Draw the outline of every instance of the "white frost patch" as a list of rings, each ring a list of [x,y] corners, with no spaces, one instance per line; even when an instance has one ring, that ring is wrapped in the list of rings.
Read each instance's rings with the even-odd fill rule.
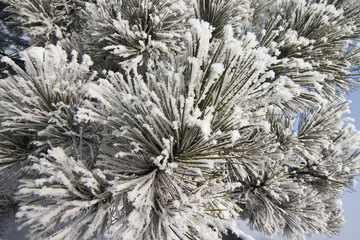
[[[231,137],[232,143],[234,143],[239,139],[240,139],[241,136],[238,130],[233,130],[235,131],[232,131]]]

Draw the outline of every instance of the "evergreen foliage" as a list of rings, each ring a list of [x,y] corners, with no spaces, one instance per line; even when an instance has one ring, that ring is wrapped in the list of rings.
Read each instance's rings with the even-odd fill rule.
[[[6,228],[6,217],[14,211],[19,229],[26,229],[28,239],[218,239],[235,236],[241,239],[253,239],[238,228],[237,219],[247,220],[252,227],[269,235],[281,234],[290,239],[305,239],[306,235],[319,233],[325,236],[336,234],[344,222],[340,197],[346,188],[352,188],[360,171],[360,135],[346,115],[349,110],[346,94],[358,86],[360,59],[360,3],[355,0],[158,0],[55,0],[0,0],[4,8],[0,26],[6,34],[1,60],[8,71],[4,71],[0,83],[0,231]]]
[[[0,2],[0,56],[1,58],[5,56],[10,57],[18,64],[22,66],[22,62],[19,56],[19,52],[25,48],[29,47],[28,42],[23,38],[24,32],[19,28],[19,24],[10,24],[8,20],[9,20],[11,16],[8,11],[3,10],[9,5],[3,4],[5,3]],[[13,73],[11,68],[10,68],[4,63],[0,61],[0,77],[2,78],[6,77],[5,71],[10,71]]]

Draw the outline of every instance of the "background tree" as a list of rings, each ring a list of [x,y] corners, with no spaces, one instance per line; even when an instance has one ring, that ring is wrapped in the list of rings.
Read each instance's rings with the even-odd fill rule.
[[[4,15],[1,26],[4,30],[4,48],[2,62],[8,71],[0,81],[0,176],[1,209],[14,209],[19,229],[26,228],[30,239],[216,239],[234,236],[243,239],[252,239],[237,228],[237,219],[247,220],[252,227],[269,235],[280,233],[291,239],[304,239],[307,234],[319,233],[325,236],[337,233],[344,221],[339,197],[345,188],[352,188],[360,169],[359,133],[345,116],[349,110],[345,94],[358,86],[360,22],[360,3],[355,0],[261,0],[131,0],[127,1],[111,0],[84,1],[80,0],[1,0]]]
[[[20,29],[18,24],[11,24],[10,21],[11,14],[4,10],[7,5],[1,2],[0,3],[0,57],[6,56],[11,58],[15,61],[20,65],[22,64],[21,60],[18,54],[19,51],[29,47],[29,45],[24,35],[24,32]],[[1,62],[0,65],[0,75],[2,78],[6,77],[5,70],[11,71],[11,68],[7,69],[5,64]]]

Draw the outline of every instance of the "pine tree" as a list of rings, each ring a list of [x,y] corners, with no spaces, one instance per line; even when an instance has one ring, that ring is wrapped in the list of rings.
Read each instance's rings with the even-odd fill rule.
[[[359,82],[360,50],[360,3],[356,0],[71,0],[0,0],[6,6],[0,25],[9,40],[5,49],[16,49],[16,55],[3,54],[2,62],[7,70],[0,81],[0,223],[3,228],[8,222],[5,217],[13,210],[19,229],[26,229],[28,239],[218,239],[235,236],[241,239],[253,239],[238,228],[237,220],[247,220],[252,227],[269,235],[281,234],[290,239],[302,239],[314,233],[329,236],[338,233],[344,221],[340,197],[346,188],[353,188],[360,171],[360,135],[347,116],[349,109],[346,94],[357,87]],[[15,25],[19,35],[5,27]]]
[[[19,24],[12,23],[8,20],[11,16],[8,11],[3,10],[8,6],[0,1],[0,58],[6,56],[12,58],[17,64],[22,66],[23,63],[19,57],[19,51],[23,50],[29,46],[29,45],[24,37],[24,32],[20,29]],[[11,71],[12,69],[8,67],[4,62],[0,62],[0,75],[1,79],[6,77],[5,71]],[[10,72],[13,73],[15,72]]]

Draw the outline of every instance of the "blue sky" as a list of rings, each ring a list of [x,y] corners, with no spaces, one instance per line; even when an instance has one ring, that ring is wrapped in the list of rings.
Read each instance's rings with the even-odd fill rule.
[[[356,192],[347,192],[340,198],[343,202],[344,215],[346,219],[346,222],[338,235],[336,235],[331,238],[324,238],[318,235],[311,237],[307,238],[307,240],[359,240],[360,216],[360,177],[357,178],[358,183],[355,188]],[[359,131],[360,129],[360,90],[352,92],[349,96],[349,98],[352,102],[350,106],[351,111],[350,116],[355,119],[354,123]],[[252,236],[257,240],[283,240],[286,239],[281,237],[277,236],[272,238],[263,236],[263,233],[255,232],[251,231],[247,228],[245,223],[241,223],[241,227],[244,232]]]

